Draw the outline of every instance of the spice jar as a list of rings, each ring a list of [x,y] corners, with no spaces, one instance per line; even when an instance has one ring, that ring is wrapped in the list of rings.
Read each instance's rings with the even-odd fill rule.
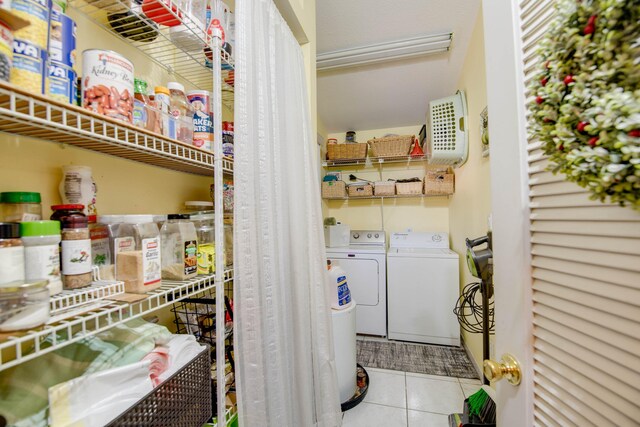
[[[2,192],[0,195],[0,221],[9,222],[37,221],[42,219],[41,197],[39,192]]]
[[[214,224],[215,214],[199,214],[197,215],[191,215],[190,218],[196,229],[198,245],[197,260],[197,275],[207,275],[215,273],[215,243]]]
[[[125,291],[131,293],[145,293],[158,288],[161,284],[161,260],[160,237],[157,225],[153,221],[153,215],[125,215],[118,229],[116,265],[116,278],[125,283]]]
[[[68,216],[85,216],[84,211],[84,205],[80,204],[64,204],[60,205],[52,205],[50,210],[54,211],[50,217],[50,220],[61,221]]]
[[[197,239],[196,230],[194,224],[189,221],[189,215],[181,214],[170,214],[161,231],[162,245],[162,278],[170,280],[186,280],[197,276]]]
[[[7,283],[18,281],[24,281],[25,276],[24,261],[24,248],[20,236],[20,225],[17,223],[0,223],[0,288]]]
[[[5,286],[0,287],[0,332],[5,332],[31,329],[44,324],[49,320],[50,311],[49,298],[49,291],[47,287],[47,280],[27,283],[23,281],[13,282]]]
[[[24,222],[20,224],[20,232],[25,249],[25,277],[27,281],[32,281],[48,279],[48,287],[50,295],[54,295],[60,293],[63,288],[60,270],[60,262],[59,245],[61,240],[60,229],[60,222],[56,221],[37,221],[33,222]]]
[[[92,279],[91,268],[91,245],[90,234],[88,226],[88,219],[84,216],[74,215],[70,215],[63,218],[62,225],[61,257],[63,285],[65,289],[75,289],[89,285]]]

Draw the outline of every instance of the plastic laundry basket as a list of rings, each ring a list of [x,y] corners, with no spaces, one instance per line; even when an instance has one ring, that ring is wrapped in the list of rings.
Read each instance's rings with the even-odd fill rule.
[[[429,144],[430,148],[430,163],[457,167],[466,162],[468,153],[468,126],[466,97],[464,91],[459,91],[453,96],[429,102],[430,139]]]

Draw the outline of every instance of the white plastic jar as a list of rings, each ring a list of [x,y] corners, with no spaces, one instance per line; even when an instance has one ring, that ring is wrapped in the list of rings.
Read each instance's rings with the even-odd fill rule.
[[[49,295],[55,295],[63,291],[60,268],[60,257],[59,246],[61,239],[60,221],[35,221],[21,223],[20,228],[21,239],[25,248],[25,280],[32,281],[48,280]]]
[[[87,166],[67,165],[62,167],[63,171],[63,177],[59,185],[59,191],[63,204],[80,204],[84,205],[84,213],[88,216],[92,216],[97,214],[95,205],[96,203],[96,187],[92,175],[92,169]]]

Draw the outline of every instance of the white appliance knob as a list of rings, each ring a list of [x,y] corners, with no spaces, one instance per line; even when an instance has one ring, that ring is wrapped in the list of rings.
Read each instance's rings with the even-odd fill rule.
[[[432,240],[435,242],[440,242],[442,240],[442,236],[438,234],[436,234],[432,236]]]
[[[372,236],[372,234],[370,233],[366,235],[368,236],[366,237],[371,238]]]
[[[377,238],[379,238],[379,234],[377,232],[374,237]]]
[[[354,239],[357,239],[361,236],[357,233],[354,233],[353,236]]]

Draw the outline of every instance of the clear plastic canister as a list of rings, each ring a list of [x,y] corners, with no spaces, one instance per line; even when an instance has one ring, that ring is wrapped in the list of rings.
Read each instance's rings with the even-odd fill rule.
[[[197,275],[207,275],[215,273],[215,239],[214,226],[215,214],[197,214],[195,215],[191,215],[190,218],[196,229],[198,244],[198,250],[197,254],[198,264]]]
[[[164,224],[161,231],[162,243],[162,278],[169,280],[185,280],[193,278],[197,275],[197,250],[198,246],[196,230],[194,225],[189,219],[189,215],[183,214],[170,214],[167,220]]]
[[[41,198],[40,193],[34,192],[2,192],[0,195],[0,221],[7,222],[37,221],[42,219],[42,215]]]

